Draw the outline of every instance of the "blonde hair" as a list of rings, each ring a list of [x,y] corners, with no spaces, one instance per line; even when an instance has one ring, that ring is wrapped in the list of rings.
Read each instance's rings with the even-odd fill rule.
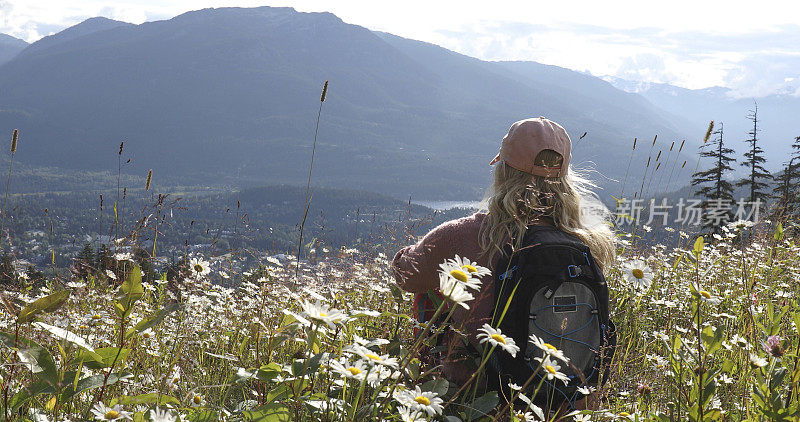
[[[480,230],[481,247],[491,263],[497,253],[503,253],[503,247],[511,239],[515,239],[514,251],[521,247],[524,233],[528,225],[536,223],[549,218],[559,230],[575,236],[589,247],[593,256],[601,268],[608,268],[615,258],[614,238],[609,226],[605,224],[590,226],[584,221],[581,211],[582,198],[594,195],[589,188],[596,187],[571,169],[565,176],[550,178],[541,177],[518,170],[501,161],[495,167],[493,174],[493,183],[484,200],[484,207],[489,212]],[[550,167],[559,167],[563,160],[560,154],[551,150],[544,150],[536,156],[535,164]]]

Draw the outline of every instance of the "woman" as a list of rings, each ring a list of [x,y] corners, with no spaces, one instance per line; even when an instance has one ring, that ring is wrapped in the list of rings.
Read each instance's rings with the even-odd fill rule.
[[[421,294],[437,289],[439,285],[438,265],[457,255],[494,271],[505,246],[510,243],[519,249],[525,229],[531,225],[552,225],[560,230],[576,237],[589,247],[592,255],[601,268],[608,267],[614,259],[613,236],[607,224],[590,225],[582,211],[582,201],[592,197],[588,182],[575,173],[569,166],[571,155],[571,141],[565,130],[555,122],[541,117],[519,121],[513,124],[502,141],[499,153],[490,164],[494,164],[493,181],[484,201],[486,211],[444,223],[431,231],[416,244],[401,249],[395,256],[392,263],[394,275],[400,287],[410,292]],[[480,327],[491,321],[494,307],[493,277],[483,277],[483,286],[467,309],[459,308],[453,312],[453,325],[465,334],[473,349],[478,343],[476,336]],[[444,375],[453,382],[464,382],[472,373],[465,365],[467,361],[457,349],[471,349],[458,335],[448,335],[449,352],[443,363]]]

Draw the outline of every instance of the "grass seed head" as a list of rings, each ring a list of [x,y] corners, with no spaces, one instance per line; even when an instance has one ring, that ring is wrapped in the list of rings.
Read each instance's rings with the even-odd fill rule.
[[[715,121],[711,120],[708,126],[707,131],[704,137],[703,141],[704,145],[708,140],[710,137],[714,127],[714,122]]]
[[[12,138],[11,151],[13,153],[15,152],[17,148],[18,134],[18,129],[14,129],[12,134]]]
[[[150,187],[151,183],[153,169],[150,169],[146,180],[146,186],[145,190],[148,191]]]
[[[328,86],[329,81],[327,79],[324,84],[324,85],[321,97],[321,102],[324,102],[326,98]]]

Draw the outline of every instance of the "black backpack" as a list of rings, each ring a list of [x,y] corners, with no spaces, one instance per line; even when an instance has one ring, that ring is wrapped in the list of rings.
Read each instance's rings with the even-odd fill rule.
[[[527,383],[526,394],[532,394],[540,382],[544,372],[534,373],[540,363],[534,359],[545,354],[528,339],[533,334],[562,351],[570,360],[569,364],[559,361],[560,371],[571,378],[567,386],[559,379],[544,380],[536,396],[531,398],[541,406],[555,410],[564,403],[574,408],[574,402],[584,397],[577,389],[582,386],[598,387],[598,380],[605,382],[616,342],[615,328],[609,317],[609,295],[604,276],[594,260],[588,247],[578,239],[551,226],[538,225],[527,227],[522,246],[516,253],[511,254],[511,244],[507,247],[494,270],[495,310],[492,325],[514,340],[520,349],[515,358],[497,348],[490,356],[487,367],[488,385],[510,399],[514,393],[507,388],[510,382],[522,387]]]

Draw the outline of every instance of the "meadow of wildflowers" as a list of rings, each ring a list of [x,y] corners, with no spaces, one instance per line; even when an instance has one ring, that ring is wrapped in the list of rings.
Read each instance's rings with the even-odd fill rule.
[[[494,392],[480,392],[474,376],[468,386],[446,382],[438,367],[414,354],[443,328],[415,322],[410,307],[412,297],[395,286],[385,254],[370,257],[353,250],[337,251],[312,262],[271,259],[259,267],[236,275],[200,256],[189,256],[188,275],[179,283],[166,283],[166,275],[151,282],[142,281],[140,264],[127,255],[119,256],[123,270],[107,277],[49,281],[41,288],[5,290],[2,295],[0,416],[3,420],[32,421],[127,420],[149,421],[204,420],[314,421],[523,420],[797,420],[800,411],[799,314],[796,303],[800,248],[782,226],[764,223],[754,227],[733,224],[707,240],[676,232],[686,246],[642,245],[629,236],[620,236],[618,262],[605,272],[612,292],[612,317],[618,328],[618,344],[607,384],[587,387],[594,410],[548,413],[529,400],[530,390],[511,385],[516,399],[511,407]],[[446,300],[436,313],[444,314],[469,305],[490,274],[467,259],[456,257],[441,264],[440,289]],[[475,356],[480,369],[490,353],[517,353],[522,346],[489,325],[479,335],[482,356]],[[541,349],[539,372],[556,383],[570,371],[560,351],[536,338],[530,340]]]

